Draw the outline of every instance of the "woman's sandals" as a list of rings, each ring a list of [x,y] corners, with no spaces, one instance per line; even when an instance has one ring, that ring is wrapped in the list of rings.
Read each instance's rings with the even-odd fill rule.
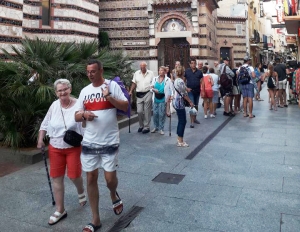
[[[79,203],[81,207],[85,206],[87,202],[87,201],[84,191],[82,194],[78,194]]]
[[[57,223],[61,220],[67,217],[67,211],[66,213],[65,209],[63,213],[61,213],[57,211],[55,211],[55,213],[51,216],[49,221],[48,223],[49,225],[53,225]],[[53,222],[50,222],[51,221]]]

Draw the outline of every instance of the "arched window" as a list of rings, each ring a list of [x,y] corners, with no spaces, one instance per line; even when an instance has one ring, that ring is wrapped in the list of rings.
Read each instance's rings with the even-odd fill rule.
[[[42,0],[42,25],[46,25],[49,26],[50,24],[50,0]]]

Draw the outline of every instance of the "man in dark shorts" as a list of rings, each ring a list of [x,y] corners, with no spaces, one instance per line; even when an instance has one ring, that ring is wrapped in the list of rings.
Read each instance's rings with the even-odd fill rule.
[[[196,61],[195,59],[191,59],[190,62],[190,68],[188,68],[185,72],[185,76],[184,76],[187,88],[188,94],[189,97],[195,106],[195,107],[198,111],[198,106],[200,94],[200,81],[203,77],[203,73],[198,69],[196,67]],[[201,123],[196,119],[196,115],[190,115],[191,123],[190,127],[193,128],[194,128],[194,123],[199,124]]]
[[[280,63],[280,58],[277,57],[275,60],[276,64],[274,71],[276,71],[278,75],[278,92],[279,104],[278,106],[279,108],[288,107],[286,100],[286,88],[287,82],[286,71],[286,67],[284,64]]]

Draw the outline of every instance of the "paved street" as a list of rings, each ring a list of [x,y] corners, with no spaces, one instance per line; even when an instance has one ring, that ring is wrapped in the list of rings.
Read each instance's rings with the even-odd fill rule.
[[[295,104],[277,111],[271,111],[268,106],[266,85],[262,92],[263,102],[254,101],[254,119],[245,118],[240,114],[230,120],[222,115],[223,109],[218,109],[216,119],[204,119],[202,109],[198,116],[201,123],[192,130],[187,123],[185,138],[190,145],[189,149],[175,147],[177,116],[172,114],[172,136],[169,138],[167,118],[164,136],[157,134],[137,134],[138,124],[132,125],[130,135],[127,127],[121,130],[121,146],[119,160],[119,194],[125,204],[124,215],[134,206],[144,207],[139,214],[123,232],[200,232],[218,231],[241,232],[300,232],[300,157],[299,153],[300,121],[299,122],[300,110]],[[90,205],[80,208],[74,186],[66,178],[65,199],[68,218],[51,227],[47,224],[49,217],[55,210],[52,204],[43,161],[0,178],[0,231],[32,231],[36,232],[59,231],[81,231],[84,225],[91,221]],[[104,183],[102,171],[99,180],[101,196],[100,203],[101,218],[103,225],[101,231],[108,231],[120,217],[114,216],[108,191]],[[151,181],[161,172],[185,175],[179,184],[168,184]],[[212,133],[223,125],[224,127],[213,137]],[[196,154],[190,159],[185,159],[189,154]],[[200,152],[193,153],[195,149]],[[208,142],[207,137],[212,138]]]

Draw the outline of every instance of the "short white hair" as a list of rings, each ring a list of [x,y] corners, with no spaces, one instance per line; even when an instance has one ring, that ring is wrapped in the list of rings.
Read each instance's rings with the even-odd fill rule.
[[[68,86],[70,89],[72,86],[69,80],[65,79],[59,79],[55,81],[54,84],[54,88],[56,92],[57,86],[59,84],[64,84]]]

